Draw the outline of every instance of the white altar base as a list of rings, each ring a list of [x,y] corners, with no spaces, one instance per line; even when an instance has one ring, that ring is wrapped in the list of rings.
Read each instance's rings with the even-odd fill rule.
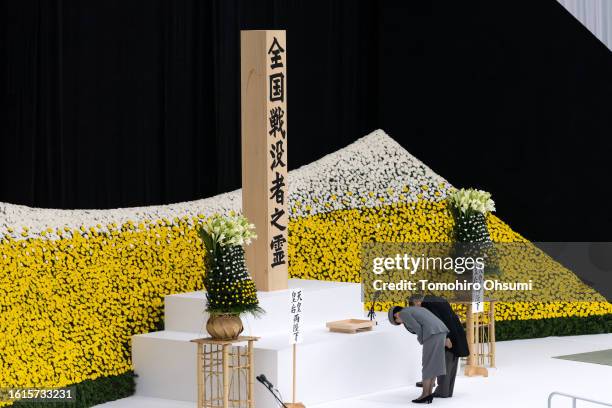
[[[379,325],[369,332],[354,334],[330,333],[325,327],[325,322],[350,318],[364,318],[360,284],[291,279],[289,288],[302,287],[304,297],[302,320],[303,343],[298,345],[297,360],[298,398],[308,406],[377,391],[392,389],[419,380],[420,349],[415,337],[389,323],[385,312],[378,313]],[[203,330],[208,315],[204,312],[205,295],[202,291],[168,296],[165,300],[165,331],[133,336],[133,363],[136,374],[136,396],[183,401],[196,401],[196,345],[189,340],[208,336]],[[245,335],[262,337],[255,344],[255,373],[264,374],[279,389],[286,400],[291,399],[292,371],[292,348],[290,344],[289,291],[258,292],[261,306],[267,311],[261,319],[244,318]],[[256,382],[255,393],[256,407],[274,407],[274,400],[264,387]]]
[[[435,399],[434,405],[461,408],[486,408],[547,407],[547,396],[555,390],[610,403],[612,399],[612,389],[610,381],[612,377],[612,367],[608,366],[555,359],[551,357],[612,348],[612,334],[573,336],[497,342],[497,369],[489,369],[489,378],[457,376],[454,399]],[[357,394],[352,398],[306,407],[311,408],[399,408],[411,406],[410,400],[420,392],[412,383],[406,382],[407,386],[375,393]],[[152,398],[141,396],[135,396],[98,406],[106,408],[194,408],[196,403]],[[568,408],[572,405],[567,401],[559,399],[553,402],[553,408]],[[400,329],[395,333],[399,337],[407,340],[410,334]],[[381,361],[377,374],[382,377],[387,377],[384,371],[385,364]],[[577,408],[597,407],[595,405],[578,402]],[[343,379],[349,388],[354,378],[348,377]],[[275,406],[258,405],[257,408],[271,408]]]

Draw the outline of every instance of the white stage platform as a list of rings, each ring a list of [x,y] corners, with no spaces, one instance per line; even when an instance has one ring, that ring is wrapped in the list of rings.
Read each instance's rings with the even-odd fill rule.
[[[562,355],[593,351],[612,348],[612,334],[592,335],[548,338],[499,342],[497,349],[498,369],[491,369],[489,378],[474,377],[470,378],[459,375],[456,382],[455,395],[452,399],[434,399],[434,405],[462,408],[486,408],[547,407],[547,396],[554,390],[612,403],[612,389],[610,380],[612,376],[612,367],[608,366],[555,359],[551,357]],[[398,408],[411,406],[410,400],[420,393],[410,380],[405,380],[404,387],[382,392],[366,394],[356,392],[352,398],[316,405],[307,405],[308,408]],[[105,408],[194,408],[196,403],[136,396],[108,403],[98,406]],[[389,379],[395,374],[386,373],[386,362],[381,360],[374,373],[378,376]],[[553,403],[553,408],[571,408],[570,402],[559,399]],[[348,388],[353,388],[351,384],[358,379],[350,375],[342,379]],[[399,338],[407,341],[410,335],[404,331],[400,330],[394,333]],[[578,403],[577,408],[597,407],[591,404]],[[271,408],[276,405],[257,405],[257,408]]]
[[[303,280],[290,280],[290,287],[301,287],[304,292],[304,305],[302,317],[304,341],[298,348],[298,398],[308,405],[332,401],[356,395],[394,388],[417,381],[419,377],[420,351],[416,338],[405,331],[389,324],[385,313],[378,313],[379,324],[373,331],[355,334],[330,333],[324,326],[327,321],[364,317],[360,284]],[[169,400],[196,401],[195,346],[190,340],[207,336],[203,328],[207,319],[204,309],[205,297],[201,291],[165,297],[165,331],[133,336],[133,363],[137,376],[137,395]],[[255,365],[257,374],[263,373],[276,385],[286,399],[291,397],[292,348],[289,342],[289,291],[259,293],[261,306],[268,312],[261,319],[245,318],[245,335],[262,337],[255,345]],[[255,398],[258,407],[274,407],[274,401],[262,385],[256,383]]]

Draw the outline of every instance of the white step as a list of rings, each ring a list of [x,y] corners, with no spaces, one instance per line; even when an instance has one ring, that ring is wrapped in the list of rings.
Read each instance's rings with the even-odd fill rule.
[[[303,289],[304,303],[302,317],[302,328],[307,329],[320,327],[324,322],[362,316],[363,312],[363,305],[361,299],[361,284],[292,279],[288,282],[290,288],[299,287]],[[165,329],[171,331],[178,331],[194,333],[205,333],[204,327],[209,315],[205,311],[205,292],[201,291],[165,296]],[[258,292],[261,307],[267,312],[263,317],[256,319],[249,315],[243,316],[244,329],[258,336],[279,334],[288,331],[289,323],[289,290],[270,292]]]
[[[351,318],[359,318],[365,315],[361,298],[360,284],[291,279],[289,288],[302,287],[304,300],[302,318],[304,341],[298,348],[298,399],[307,404],[320,403],[407,385],[418,381],[420,374],[420,348],[413,337],[401,328],[391,326],[386,320],[386,313],[379,313],[378,317],[381,322],[372,332],[353,334],[330,333],[325,327],[325,322]],[[137,396],[191,402],[196,400],[196,369],[195,362],[196,346],[190,340],[207,336],[204,326],[206,320],[204,291],[166,296],[165,304],[165,331],[133,336],[133,363],[137,376]],[[260,319],[244,318],[245,334],[260,337],[255,349],[256,374],[265,374],[281,391],[286,400],[291,399],[292,348],[289,343],[289,290],[273,292],[260,292],[258,296],[266,314]],[[255,396],[257,407],[275,407],[273,399],[261,385],[256,383]]]
[[[372,331],[355,334],[330,333],[322,327],[304,332],[304,343],[298,346],[297,363],[298,399],[307,405],[325,402],[395,388],[412,384],[420,379],[421,348],[414,337],[400,327],[396,327],[383,320],[384,316],[380,316],[381,323]],[[137,376],[137,395],[171,400],[196,401],[195,345],[188,340],[200,337],[201,333],[190,333],[170,331],[165,331],[133,336],[133,363]],[[256,374],[264,373],[280,390],[287,401],[291,398],[292,370],[292,350],[286,334],[272,336],[266,336],[256,343],[255,354]],[[255,393],[256,407],[276,406],[262,385],[256,383]]]

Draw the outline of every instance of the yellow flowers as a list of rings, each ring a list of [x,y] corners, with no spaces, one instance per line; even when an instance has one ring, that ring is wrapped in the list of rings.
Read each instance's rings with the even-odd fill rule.
[[[132,222],[107,232],[95,232],[90,229],[64,230],[65,238],[53,240],[44,238],[21,240],[6,238],[0,240],[0,351],[0,387],[58,387],[104,376],[124,373],[132,369],[128,350],[132,335],[154,330],[162,317],[164,295],[202,289],[203,266],[203,249],[195,228],[184,219],[174,225],[183,235],[175,235],[169,227],[155,224],[135,226]]]
[[[121,374],[131,370],[129,345],[132,335],[154,330],[162,318],[164,295],[203,289],[204,250],[197,233],[198,226],[207,221],[205,216],[171,220],[166,219],[110,224],[103,230],[100,225],[71,229],[64,226],[46,230],[46,237],[19,239],[6,236],[0,239],[0,367],[0,387],[58,387],[104,376]],[[363,242],[449,242],[453,223],[444,201],[425,200],[393,202],[386,199],[375,207],[350,208],[312,214],[312,203],[304,203],[305,215],[292,217],[289,224],[289,274],[296,278],[359,282],[361,247]],[[571,316],[585,317],[612,313],[612,305],[604,301],[591,302],[499,302],[495,312],[497,320],[521,320]],[[488,216],[488,226],[493,242],[528,242],[495,216]],[[361,193],[348,191],[334,196],[334,202],[352,195],[359,203],[377,194],[371,191]],[[246,288],[244,299],[233,295],[221,301],[243,304],[256,291]],[[406,186],[393,191],[405,193],[411,189]],[[54,231],[60,236],[58,240],[50,237]],[[420,191],[432,190],[433,185]],[[378,304],[379,309],[390,305]]]
[[[403,203],[367,208],[341,210],[303,217],[296,217],[291,220],[289,239],[290,275],[297,278],[355,282],[360,282],[361,256],[361,245],[366,242],[450,242],[453,220],[446,207],[446,201],[421,200],[416,202]],[[602,296],[597,295],[592,302],[521,302],[498,303],[496,314],[498,320],[520,320],[572,316],[583,316],[602,315],[612,313],[612,304],[605,302]],[[513,231],[497,217],[490,215],[487,220],[491,237],[494,242],[529,242]],[[564,282],[568,288],[576,290],[580,293],[592,291],[567,270],[560,268],[559,272],[550,278],[552,282]],[[376,304],[378,311],[387,308],[392,304]],[[544,293],[538,293],[540,299],[545,299]],[[399,297],[397,303],[401,303],[404,299]],[[551,290],[556,285],[549,285]]]

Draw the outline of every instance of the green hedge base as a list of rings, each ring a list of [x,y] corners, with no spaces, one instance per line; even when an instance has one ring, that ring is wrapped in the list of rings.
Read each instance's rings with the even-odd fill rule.
[[[114,376],[101,377],[94,380],[88,380],[73,385],[76,389],[76,401],[70,402],[35,402],[20,400],[12,404],[11,407],[28,408],[39,408],[43,407],[48,408],[88,408],[100,404],[133,395],[135,391],[135,374],[131,371],[126,373]]]
[[[612,333],[612,313],[607,315],[582,317],[567,317],[532,320],[513,320],[496,322],[496,341],[536,338],[555,336],[565,336],[595,334],[606,333]]]

